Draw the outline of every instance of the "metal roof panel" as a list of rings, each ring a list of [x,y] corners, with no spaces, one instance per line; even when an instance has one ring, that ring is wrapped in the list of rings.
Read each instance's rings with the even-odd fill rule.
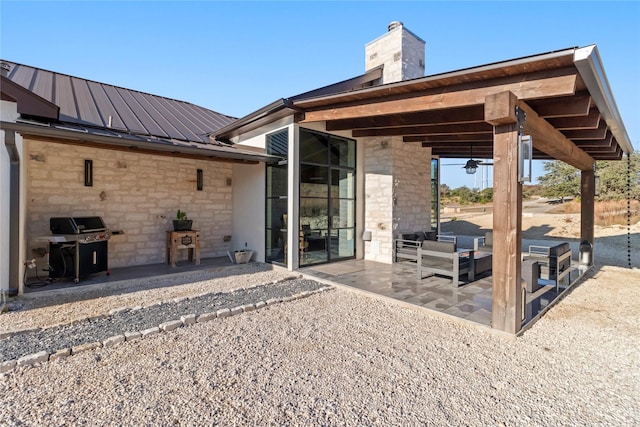
[[[53,88],[53,74],[42,70],[38,70],[34,76],[33,86],[30,90],[37,95],[45,99],[49,100],[52,98]]]
[[[104,89],[104,85],[91,81],[87,81],[89,89],[99,111],[105,122],[105,127],[109,127],[109,122],[111,122],[110,128],[118,129],[122,130],[127,128],[125,125]]]
[[[71,77],[63,75],[58,75],[56,78],[56,86],[55,95],[51,98],[53,102],[60,107],[60,120],[74,122],[78,121],[78,115],[77,111],[71,83]]]
[[[145,129],[145,133],[164,137],[168,137],[167,133],[165,132],[151,116],[140,104],[134,95],[135,92],[119,88],[115,88],[126,104],[128,108]]]
[[[106,123],[101,116],[97,106],[90,91],[86,80],[76,78],[72,78],[71,81],[79,113],[78,119],[82,123],[93,124],[91,125],[102,127],[106,126]]]
[[[208,134],[235,121],[232,117],[182,101],[115,86],[6,61],[10,66],[9,79],[27,89],[33,91],[38,90],[37,94],[46,100],[54,103],[60,107],[60,121],[105,128],[125,130],[131,133],[208,143]]]

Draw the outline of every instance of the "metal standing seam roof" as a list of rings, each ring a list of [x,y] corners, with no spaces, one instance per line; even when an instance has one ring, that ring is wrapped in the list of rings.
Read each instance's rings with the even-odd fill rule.
[[[117,132],[124,132],[139,136],[145,136],[171,140],[209,143],[209,134],[232,123],[235,118],[186,102],[80,78],[8,61],[2,61],[10,66],[7,78],[60,107],[59,120],[64,123],[84,127],[108,129]]]

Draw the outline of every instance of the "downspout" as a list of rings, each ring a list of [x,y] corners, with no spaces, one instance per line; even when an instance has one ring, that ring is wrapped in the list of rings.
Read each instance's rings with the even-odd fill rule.
[[[5,146],[8,152],[10,160],[10,167],[9,222],[9,294],[14,295],[19,292],[20,274],[20,158],[18,149],[16,143],[15,131],[5,130]]]

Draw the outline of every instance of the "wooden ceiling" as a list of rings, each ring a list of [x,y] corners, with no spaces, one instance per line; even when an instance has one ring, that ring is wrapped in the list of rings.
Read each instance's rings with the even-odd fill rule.
[[[401,136],[405,143],[413,143],[432,148],[432,154],[445,158],[469,158],[473,150],[473,158],[493,158],[493,126],[485,120],[485,97],[508,91],[516,95],[518,103],[530,110],[530,116],[538,116],[545,121],[545,132],[537,133],[534,139],[534,158],[547,160],[556,158],[565,161],[575,156],[593,160],[618,160],[622,158],[623,151],[599,111],[573,63],[572,50],[564,54],[541,55],[534,60],[509,63],[500,66],[490,65],[476,69],[423,78],[323,97],[295,101],[295,107],[303,112],[299,122],[324,122],[327,131],[351,131],[352,138]],[[561,155],[553,147],[562,140],[573,145]],[[524,134],[528,133],[526,120]]]

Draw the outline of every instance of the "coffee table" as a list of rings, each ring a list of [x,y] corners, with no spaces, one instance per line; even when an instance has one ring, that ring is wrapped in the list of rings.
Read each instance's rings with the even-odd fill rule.
[[[473,261],[472,272],[470,280],[475,280],[475,275],[488,271],[492,270],[492,253],[486,252],[480,252],[476,251],[474,254]]]

